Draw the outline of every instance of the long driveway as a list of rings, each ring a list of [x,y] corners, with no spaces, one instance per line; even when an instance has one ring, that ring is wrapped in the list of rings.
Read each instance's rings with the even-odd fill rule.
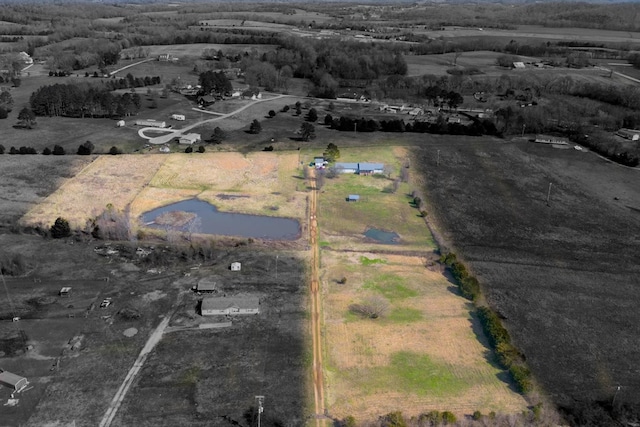
[[[167,143],[173,139],[180,136],[194,128],[204,124],[221,120],[231,117],[256,104],[261,102],[270,101],[285,97],[289,97],[290,95],[279,94],[274,97],[256,100],[237,109],[229,113],[220,115],[216,117],[197,122],[181,129],[169,129],[150,127],[141,128],[138,132],[139,136],[145,139],[147,139],[149,144],[159,145]],[[148,131],[156,132],[161,131],[167,132],[167,135],[155,136],[149,136],[144,133]]]

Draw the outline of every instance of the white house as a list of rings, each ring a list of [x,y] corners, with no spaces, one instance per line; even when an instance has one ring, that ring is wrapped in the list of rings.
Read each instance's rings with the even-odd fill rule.
[[[250,296],[234,296],[236,297],[207,298],[203,299],[201,305],[201,312],[202,316],[217,315],[228,315],[251,314],[259,314],[259,298]]]
[[[179,144],[191,145],[201,140],[201,135],[196,133],[191,133],[183,135],[179,138]]]
[[[339,173],[351,173],[355,174],[358,170],[358,163],[337,162],[334,166],[336,172]]]
[[[241,263],[239,262],[233,262],[230,267],[231,271],[240,271],[241,269]]]

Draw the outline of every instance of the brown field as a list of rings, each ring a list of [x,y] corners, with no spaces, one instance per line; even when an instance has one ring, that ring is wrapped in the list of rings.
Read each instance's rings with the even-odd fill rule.
[[[445,239],[467,263],[483,284],[487,300],[503,317],[516,345],[522,349],[535,376],[554,401],[563,405],[611,399],[618,385],[623,385],[615,399],[638,404],[640,379],[634,367],[640,355],[634,339],[639,316],[635,302],[639,297],[637,287],[639,240],[630,230],[640,229],[640,194],[637,190],[638,171],[609,162],[589,153],[555,149],[525,142],[510,143],[469,139],[464,143],[445,145],[426,139],[416,154],[430,202],[427,206]],[[432,154],[437,148],[441,154],[441,163],[437,168]],[[552,183],[549,204],[545,203]]]
[[[39,204],[31,209],[20,221],[25,224],[51,224],[58,216],[62,216],[74,226],[83,228],[88,220],[100,214],[110,205],[118,211],[127,211],[132,219],[147,211],[174,202],[198,196],[217,205],[220,209],[238,212],[301,218],[305,216],[306,200],[298,185],[297,154],[256,153],[245,156],[239,153],[206,153],[198,154],[101,156]],[[250,203],[247,198],[229,199],[226,194],[249,196]]]
[[[150,56],[155,56],[168,53],[177,57],[200,57],[205,49],[223,50],[223,52],[234,50],[243,52],[247,51],[256,50],[259,54],[275,49],[276,45],[268,45],[258,44],[254,45],[248,44],[217,44],[207,43],[205,44],[186,44],[164,45],[151,45],[144,47],[150,49]]]
[[[477,319],[470,315],[469,302],[457,295],[449,281],[438,271],[427,271],[423,257],[384,255],[363,252],[347,253],[324,250],[322,254],[324,298],[324,327],[327,350],[327,399],[331,415],[339,419],[352,414],[359,422],[376,419],[380,415],[399,410],[407,417],[434,410],[449,410],[462,417],[478,410],[483,412],[518,413],[528,406],[522,396],[512,391],[502,371],[496,367]],[[382,291],[391,303],[391,312],[388,317],[373,320],[359,318],[349,312],[349,306],[376,292],[370,284],[385,280],[391,282]],[[410,354],[415,365],[394,362],[402,354]],[[365,266],[359,260],[362,255],[385,263]],[[417,371],[429,371],[418,384],[405,379],[423,375]],[[346,285],[339,284],[335,281],[343,276],[348,279]]]

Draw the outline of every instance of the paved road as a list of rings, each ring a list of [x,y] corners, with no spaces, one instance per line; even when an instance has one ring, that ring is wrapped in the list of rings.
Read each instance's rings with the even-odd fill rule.
[[[216,117],[197,122],[181,129],[167,129],[148,127],[140,129],[138,133],[142,138],[147,139],[149,144],[159,145],[168,143],[170,141],[174,138],[179,137],[194,128],[204,124],[221,120],[233,116],[250,107],[258,103],[275,100],[280,98],[292,96],[290,95],[284,95],[280,94],[273,97],[256,100],[237,109],[232,112],[225,114],[221,114]],[[161,131],[167,132],[166,135],[152,137],[146,135],[147,130],[156,132]]]

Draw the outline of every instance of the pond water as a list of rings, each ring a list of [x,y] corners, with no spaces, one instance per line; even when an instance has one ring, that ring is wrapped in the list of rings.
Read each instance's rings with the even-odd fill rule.
[[[387,244],[399,244],[400,240],[400,236],[397,233],[385,231],[373,228],[370,228],[365,231],[364,235],[369,238],[374,240],[380,243]]]
[[[274,240],[296,240],[301,234],[299,221],[293,219],[235,213],[219,212],[215,206],[207,202],[197,199],[190,199],[161,207],[144,213],[141,218],[143,223],[149,227],[166,229],[167,227],[181,231],[190,231],[196,233],[218,235],[247,237]],[[163,215],[165,219],[168,213],[185,212],[196,216],[185,225],[179,226],[162,225],[155,223],[156,219]]]

